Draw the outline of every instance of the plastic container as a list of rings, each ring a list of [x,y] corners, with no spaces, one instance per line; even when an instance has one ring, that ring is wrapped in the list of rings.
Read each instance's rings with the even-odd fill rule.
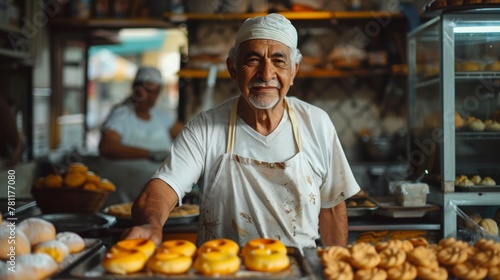
[[[424,183],[403,183],[395,187],[394,191],[395,199],[396,204],[406,207],[417,207],[426,205],[427,194],[429,193],[429,186]]]

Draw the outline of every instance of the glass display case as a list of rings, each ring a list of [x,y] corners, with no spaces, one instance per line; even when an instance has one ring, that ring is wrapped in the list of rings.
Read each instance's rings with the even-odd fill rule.
[[[408,160],[411,166],[409,178],[421,178],[434,187],[429,197],[429,201],[443,205],[443,232],[445,236],[457,229],[455,206],[466,205],[488,205],[492,207],[500,207],[500,15],[500,9],[483,7],[472,9],[458,9],[443,11],[408,34],[409,112]]]

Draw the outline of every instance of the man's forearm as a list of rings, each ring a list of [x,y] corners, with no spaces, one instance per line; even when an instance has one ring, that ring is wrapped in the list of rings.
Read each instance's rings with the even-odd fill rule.
[[[134,202],[132,210],[132,217],[134,225],[142,225],[149,224],[160,229],[167,219],[170,212],[178,203],[178,197],[174,190],[170,186],[160,179],[153,179],[148,182],[144,189],[139,196]]]
[[[346,246],[348,242],[348,225],[347,212],[345,202],[342,202],[337,205],[331,208],[325,208],[320,210],[319,220],[319,224],[321,239],[323,245],[328,246]]]

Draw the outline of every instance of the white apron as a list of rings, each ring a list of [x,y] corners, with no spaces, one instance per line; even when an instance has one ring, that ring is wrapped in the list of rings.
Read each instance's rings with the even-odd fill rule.
[[[201,199],[200,228],[198,235],[198,244],[217,238],[229,238],[243,246],[251,239],[262,237],[280,239],[285,245],[300,248],[316,246],[315,240],[319,237],[318,229],[320,205],[320,177],[315,174],[301,149],[301,141],[294,110],[290,108],[285,98],[285,104],[293,130],[294,138],[298,152],[290,159],[284,162],[277,162],[271,163],[243,157],[233,153],[236,128],[238,99],[235,99],[231,110],[226,154],[224,155],[212,185],[206,185]]]

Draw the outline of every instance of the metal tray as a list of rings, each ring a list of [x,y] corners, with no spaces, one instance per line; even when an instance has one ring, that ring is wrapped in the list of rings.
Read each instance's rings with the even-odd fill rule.
[[[359,217],[372,215],[376,209],[377,210],[379,207],[379,203],[369,197],[352,197],[346,200],[347,216],[350,217]],[[367,206],[362,204],[366,201],[368,201],[374,204],[374,206]],[[354,206],[349,206],[349,202],[354,202],[358,205]]]
[[[92,214],[78,213],[56,213],[52,214],[46,214],[40,215],[35,217],[43,219],[48,221],[52,223],[55,227],[58,232],[63,231],[71,231],[77,233],[79,233],[100,230],[109,228],[116,223],[116,218],[112,216],[99,213]]]
[[[468,187],[462,186],[455,186],[455,190],[457,191],[470,192],[500,192],[500,185],[495,185],[497,186],[472,186]]]
[[[193,269],[190,269],[187,274],[183,275],[168,276],[159,274],[155,274],[145,271],[127,275],[117,275],[106,273],[100,264],[107,250],[104,246],[90,257],[84,260],[65,273],[64,277],[73,278],[98,279],[107,279],[111,280],[122,279],[156,279],[160,278],[179,279],[206,279],[207,277],[196,273]],[[281,272],[271,273],[257,272],[246,270],[243,265],[239,271],[232,275],[219,276],[216,278],[229,279],[258,279],[262,278],[269,279],[309,279],[314,278],[312,271],[299,250],[294,247],[287,247],[291,265],[287,270]]]
[[[59,272],[51,278],[56,279],[60,278],[64,275],[81,261],[82,261],[91,256],[103,248],[104,248],[102,241],[98,239],[84,238],[85,247],[82,251],[77,253],[71,254],[64,259],[59,265]]]

